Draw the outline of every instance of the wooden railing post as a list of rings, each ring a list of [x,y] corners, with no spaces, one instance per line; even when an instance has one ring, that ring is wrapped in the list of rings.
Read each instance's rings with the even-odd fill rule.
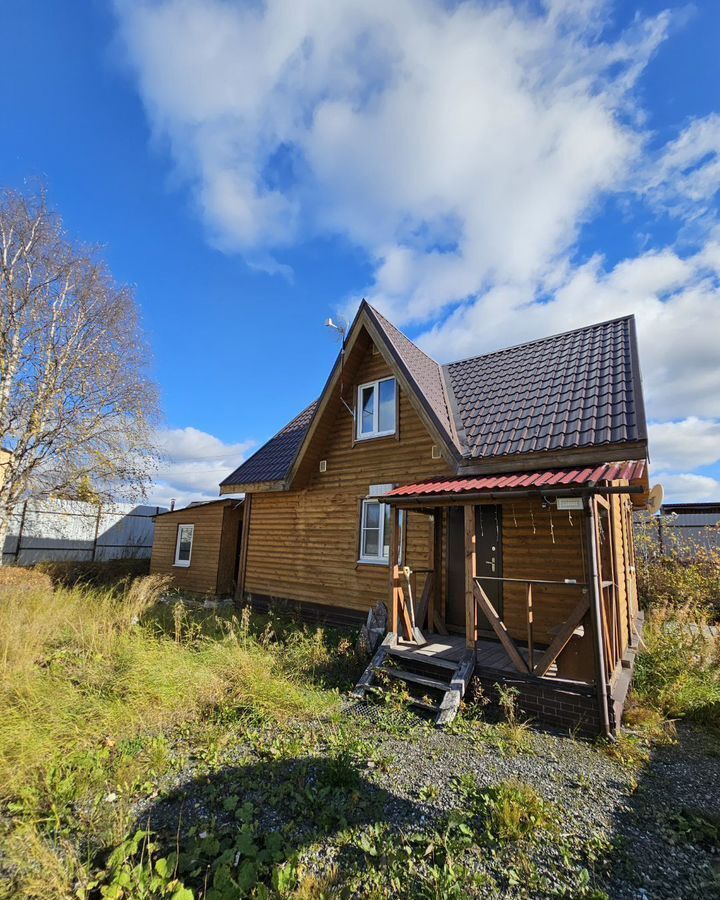
[[[465,602],[466,624],[466,644],[468,648],[475,649],[478,637],[477,616],[477,609],[475,601],[475,578],[477,574],[476,549],[475,506],[470,504],[464,507],[465,572]]]
[[[527,601],[526,605],[527,615],[527,636],[528,656],[529,670],[533,671],[534,659],[533,620],[534,622],[532,584],[529,580],[527,583]]]

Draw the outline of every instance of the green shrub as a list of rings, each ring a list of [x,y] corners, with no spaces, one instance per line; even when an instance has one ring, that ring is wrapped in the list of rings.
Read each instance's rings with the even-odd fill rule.
[[[532,786],[520,781],[510,780],[481,792],[479,798],[484,815],[485,831],[491,841],[502,843],[517,841],[531,836],[540,829],[548,828],[553,822],[551,807]]]
[[[635,676],[635,698],[659,711],[668,718],[686,717],[720,728],[720,639],[709,630],[707,614],[690,603],[684,607],[673,605],[655,605],[647,614],[641,650],[637,660]]]
[[[456,788],[465,800],[466,807],[472,817],[480,823],[478,837],[485,842],[493,844],[505,844],[531,837],[539,830],[548,828],[555,822],[554,807],[541,797],[534,787],[518,779],[510,779],[492,787],[480,788],[473,776],[467,774],[457,779]]]
[[[696,608],[714,621],[720,620],[720,548],[707,547],[695,542],[679,540],[679,533],[671,528],[665,529],[662,553],[658,544],[656,523],[652,521],[637,526],[635,530],[636,543],[638,596],[642,607],[649,610],[655,607]]]

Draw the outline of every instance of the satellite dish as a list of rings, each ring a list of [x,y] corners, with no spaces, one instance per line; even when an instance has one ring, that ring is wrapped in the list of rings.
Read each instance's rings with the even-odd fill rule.
[[[664,496],[664,491],[661,484],[655,484],[649,492],[646,506],[647,512],[653,515],[660,511]]]

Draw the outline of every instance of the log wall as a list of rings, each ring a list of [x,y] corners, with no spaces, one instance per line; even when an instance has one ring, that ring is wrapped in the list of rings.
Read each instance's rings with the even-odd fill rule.
[[[365,611],[381,600],[389,602],[389,566],[358,563],[361,503],[372,484],[400,484],[450,473],[446,461],[432,458],[432,439],[407,396],[399,390],[399,426],[397,435],[355,442],[353,420],[347,409],[339,403],[331,426],[322,432],[311,457],[327,460],[327,471],[320,474],[318,464],[303,480],[304,487],[296,491],[253,493],[244,588],[246,593],[309,601]],[[417,512],[409,514],[407,560],[411,566],[427,566],[432,535],[429,517]],[[368,346],[343,396],[353,406],[357,385],[393,374],[381,355]]]

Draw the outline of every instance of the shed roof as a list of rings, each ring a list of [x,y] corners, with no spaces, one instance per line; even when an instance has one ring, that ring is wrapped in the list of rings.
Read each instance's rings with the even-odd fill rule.
[[[214,499],[203,501],[191,501],[187,506],[163,511],[154,515],[153,517],[173,515],[183,513],[187,514],[193,510],[219,504],[228,505],[241,505],[244,498],[228,496],[223,496]]]

